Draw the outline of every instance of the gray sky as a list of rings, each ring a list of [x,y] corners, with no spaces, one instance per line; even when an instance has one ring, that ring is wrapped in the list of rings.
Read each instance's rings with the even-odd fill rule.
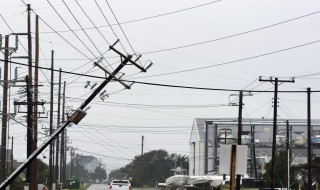
[[[105,72],[93,66],[93,62],[100,58],[102,53],[106,59],[102,62],[110,71],[116,67],[120,60],[113,51],[107,51],[109,46],[119,38],[121,43],[114,47],[126,54],[142,54],[139,64],[146,65],[151,61],[155,64],[145,73],[139,73],[138,69],[131,65],[125,67],[123,79],[160,84],[218,89],[273,90],[273,83],[258,81],[259,76],[266,78],[271,76],[283,79],[295,78],[296,83],[284,83],[279,86],[279,90],[296,91],[304,91],[308,86],[313,90],[320,90],[318,86],[320,70],[319,61],[320,28],[319,24],[320,14],[320,2],[315,0],[305,1],[290,0],[277,1],[273,0],[247,1],[170,0],[137,0],[133,1],[115,0],[88,0],[78,1],[79,5],[73,0],[65,0],[66,5],[61,0],[51,0],[52,8],[48,1],[25,0],[40,17],[40,33],[41,57],[40,67],[50,67],[51,50],[55,51],[55,69],[59,69],[103,77]],[[119,168],[141,153],[141,137],[145,137],[144,150],[165,149],[171,153],[188,154],[188,142],[191,128],[194,118],[215,117],[237,117],[238,107],[226,106],[231,102],[237,102],[237,96],[229,96],[234,92],[207,90],[198,90],[138,84],[134,84],[131,90],[123,90],[123,86],[114,82],[105,88],[110,97],[103,101],[97,97],[91,104],[86,117],[79,125],[68,128],[69,145],[79,149],[78,154],[92,152],[106,164],[108,170]],[[76,109],[93,90],[84,87],[86,81],[101,83],[102,79],[84,77],[68,74],[62,74],[62,81],[66,81],[67,103],[68,109]],[[279,119],[306,119],[306,93],[279,93]],[[14,32],[27,32],[27,18],[26,7],[22,1],[14,0],[1,0],[0,13]],[[272,118],[272,91],[245,97],[243,116],[249,118]],[[25,157],[26,127],[11,121],[10,135],[15,137],[15,157],[21,159]],[[40,98],[49,102],[49,89],[50,72],[42,69],[40,79],[44,86],[40,88]],[[319,93],[312,93],[312,119],[319,119]],[[0,18],[1,28],[0,33],[4,36],[12,32]],[[39,124],[39,132],[44,133],[43,129],[49,126],[49,119],[43,119]],[[20,45],[18,51],[13,56],[26,55],[26,51]],[[26,67],[19,65],[19,76],[26,76]],[[18,99],[17,88],[12,88],[11,100]],[[16,119],[25,123],[23,114],[17,114]],[[20,41],[27,48],[27,40],[21,36]],[[34,31],[35,14],[32,12],[32,30]],[[55,82],[58,82],[58,73],[55,73]],[[26,60],[13,60],[25,64]],[[86,12],[91,21],[86,16],[81,8]],[[64,22],[54,10],[58,11]],[[46,110],[49,111],[49,105],[45,105]],[[18,65],[12,65],[13,70]],[[70,32],[69,27],[75,32]]]

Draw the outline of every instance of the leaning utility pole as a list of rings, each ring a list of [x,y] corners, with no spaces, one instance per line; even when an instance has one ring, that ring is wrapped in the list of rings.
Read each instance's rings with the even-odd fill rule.
[[[110,49],[117,53],[121,58],[121,62],[118,66],[113,72],[109,72],[110,74],[106,78],[94,91],[79,107],[78,109],[73,112],[65,123],[64,123],[35,151],[8,177],[5,181],[0,184],[0,189],[4,189],[23,171],[46,147],[51,144],[51,143],[66,127],[72,123],[77,125],[81,120],[85,117],[86,113],[84,110],[90,103],[99,93],[111,80],[120,81],[120,79],[116,77],[116,76],[124,66],[126,66],[130,61],[131,65],[133,65],[140,69],[142,72],[146,72],[146,70],[152,66],[152,63],[150,64],[145,68],[144,68],[136,63],[136,61],[141,57],[139,56],[135,61],[131,61],[132,55],[125,55],[120,52],[113,47],[116,43],[111,46],[110,45]],[[95,63],[96,66],[101,66],[97,63]],[[130,87],[130,85],[127,86]]]
[[[274,106],[273,125],[273,132],[272,149],[271,172],[270,177],[271,175],[271,190],[275,189],[274,188],[274,184],[275,168],[276,150],[276,143],[277,125],[277,119],[278,93],[278,83],[281,82],[281,83],[288,82],[294,83],[295,82],[294,79],[288,80],[278,80],[278,78],[272,79],[272,77],[269,78],[271,79],[263,79],[260,77],[259,81],[264,82],[274,82],[275,89],[274,92]]]
[[[4,72],[3,91],[3,101],[2,120],[2,128],[1,147],[1,175],[1,181],[5,181],[4,180],[6,176],[6,162],[7,154],[6,150],[7,130],[7,121],[8,115],[7,108],[7,104],[8,98],[7,100],[8,94],[8,70],[9,50],[9,37],[7,34],[5,37],[5,53]]]

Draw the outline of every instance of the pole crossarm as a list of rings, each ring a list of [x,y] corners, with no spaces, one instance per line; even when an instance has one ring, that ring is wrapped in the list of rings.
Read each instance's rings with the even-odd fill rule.
[[[271,76],[269,79],[262,79],[261,75],[259,78],[260,83],[261,82],[275,82],[276,80],[277,79],[278,82],[281,83],[286,82],[295,83],[295,82],[294,78],[292,78],[289,80],[280,80],[277,78],[275,78],[274,80]]]
[[[28,104],[35,105],[43,105],[46,103],[44,102],[29,102],[31,103],[25,102],[19,102],[15,101],[14,103],[13,101],[14,105],[30,105]]]

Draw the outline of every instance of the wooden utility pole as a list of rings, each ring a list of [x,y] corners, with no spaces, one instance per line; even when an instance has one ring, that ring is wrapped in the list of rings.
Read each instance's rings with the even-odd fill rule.
[[[290,188],[290,139],[291,141],[290,137],[289,132],[290,131],[289,120],[287,120],[286,123],[286,142],[287,158],[287,175],[288,173],[287,180],[288,180],[287,185],[287,189],[289,190]]]
[[[33,100],[36,102],[32,106],[34,110],[33,112],[32,133],[32,142],[31,152],[34,152],[37,148],[37,137],[38,127],[37,123],[38,117],[38,76],[39,56],[39,34],[38,19],[38,15],[36,15],[36,26],[35,31],[36,29],[35,38],[35,60],[34,79],[34,94]],[[37,189],[37,161],[36,159],[32,161],[30,170],[30,182],[29,189]]]
[[[55,181],[57,185],[60,181],[59,176],[59,158],[59,154],[60,150],[59,148],[60,144],[59,139],[60,136],[57,136],[56,141],[56,158],[55,163],[56,161],[55,168]],[[59,75],[58,92],[58,103],[57,120],[57,128],[61,127],[60,126],[60,108],[61,92],[61,67],[59,70]]]
[[[7,34],[5,37],[5,53],[4,72],[3,91],[3,101],[2,120],[2,127],[1,146],[1,172],[0,170],[1,177],[1,181],[3,181],[5,179],[6,175],[6,162],[7,154],[6,150],[7,130],[8,110],[7,112],[8,92],[8,70],[9,50],[9,37]]]
[[[52,49],[51,54],[51,73],[50,98],[50,127],[49,132],[50,136],[52,135],[53,131],[53,94],[54,76],[54,52]],[[49,151],[49,172],[48,185],[49,190],[52,190],[53,176],[53,159],[52,161],[53,153],[53,145],[51,141]]]
[[[308,148],[307,153],[308,151],[308,158],[307,156],[308,162],[308,187],[307,189],[311,190],[312,188],[312,176],[311,165],[312,159],[311,142],[311,88],[307,88],[307,129],[308,135],[307,133],[308,139]]]
[[[63,187],[65,187],[66,177],[66,130],[63,130],[61,134],[61,150],[60,173],[60,181],[63,185]],[[62,121],[65,122],[65,93],[66,81],[64,81],[63,94],[62,112]]]
[[[28,37],[28,75],[27,88],[32,88],[32,45],[31,26],[31,7],[29,3],[27,6],[28,18],[27,19],[28,27],[27,25]],[[27,114],[27,157],[29,157],[30,156],[32,152],[32,147],[31,149],[32,143],[32,131],[33,127],[32,123],[33,109],[32,101],[33,103],[33,98],[30,94],[30,97],[28,97]],[[26,181],[29,183],[30,181],[31,169],[31,165],[27,167]],[[28,89],[31,90],[33,89]]]
[[[239,103],[238,120],[238,145],[241,145],[242,141],[241,143],[242,127],[242,115],[243,99],[243,91],[240,91],[239,94]],[[236,190],[240,190],[241,175],[236,175]]]
[[[74,173],[73,169],[74,171],[74,164],[73,166],[74,160],[74,154],[73,147],[71,147],[70,150],[70,155],[71,159],[70,164],[70,171],[69,178],[72,178]]]
[[[231,145],[231,164],[230,171],[231,169],[230,174],[230,185],[229,189],[232,190],[236,189],[234,187],[235,183],[236,165],[236,157],[237,151],[236,153],[237,145],[233,145],[235,144]]]
[[[141,149],[141,155],[145,154],[144,153],[143,148],[144,150],[144,136],[142,136],[142,140]]]
[[[281,83],[288,82],[294,83],[294,79],[288,80],[278,80],[278,78],[272,79],[273,78],[268,79],[264,79],[260,78],[259,81],[266,82],[274,82],[275,89],[274,92],[274,104],[273,125],[272,151],[271,170],[271,175],[270,173],[271,179],[271,190],[274,190],[275,187],[274,186],[275,167],[276,153],[276,143],[277,125],[277,119],[278,93],[278,83],[281,82]]]
[[[13,155],[13,144],[14,138],[12,135],[11,140],[11,161],[10,168],[10,172],[13,172],[13,158],[14,160]]]

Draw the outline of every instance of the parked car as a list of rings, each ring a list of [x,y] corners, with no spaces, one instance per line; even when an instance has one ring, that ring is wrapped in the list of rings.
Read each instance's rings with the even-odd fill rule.
[[[113,180],[109,185],[109,190],[132,190],[132,188],[131,184],[129,180]]]

